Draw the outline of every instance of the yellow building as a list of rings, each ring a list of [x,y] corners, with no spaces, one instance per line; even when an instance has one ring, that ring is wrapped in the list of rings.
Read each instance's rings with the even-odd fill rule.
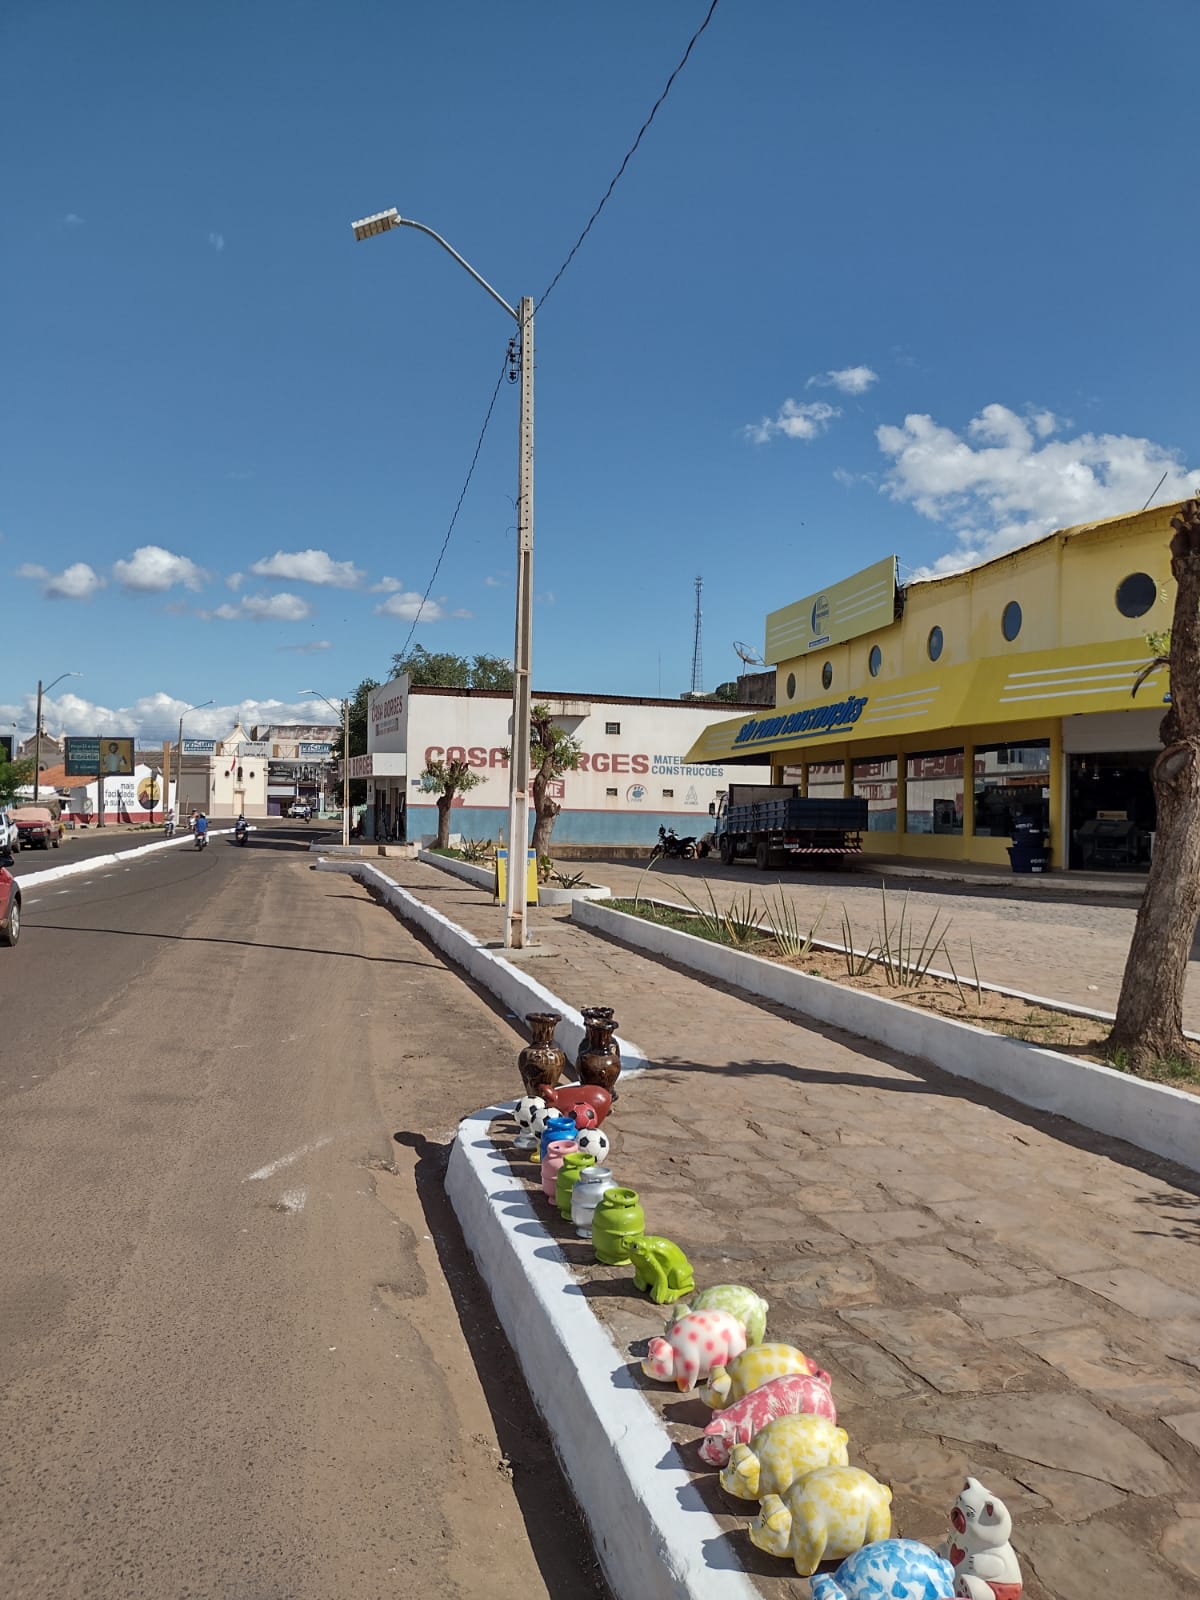
[[[1175,504],[1064,530],[962,573],[897,585],[894,557],[767,616],[765,657],[777,672],[776,708],[713,724],[687,754],[689,763],[768,756],[776,781],[800,781],[809,796],[859,795],[868,801],[870,826],[863,849],[881,855],[1008,865],[1014,824],[1020,820],[1046,830],[1051,868],[1144,867],[1153,844],[1154,805],[1149,776],[1169,687],[1165,667],[1151,672],[1133,699],[1136,675],[1153,659],[1145,635],[1170,627],[1174,596],[1168,551]]]

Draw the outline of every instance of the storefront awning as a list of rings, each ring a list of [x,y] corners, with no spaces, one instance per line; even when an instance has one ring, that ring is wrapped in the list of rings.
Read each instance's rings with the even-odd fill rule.
[[[794,753],[813,746],[826,747],[892,736],[936,735],[939,730],[1030,721],[1089,712],[1126,710],[1164,704],[1168,689],[1167,668],[1158,666],[1145,680],[1135,700],[1130,696],[1136,677],[1150,663],[1150,654],[1125,640],[1037,652],[1018,653],[945,666],[878,685],[869,679],[852,694],[795,707],[743,715],[710,725],[684,758],[689,762],[715,762],[749,754]]]

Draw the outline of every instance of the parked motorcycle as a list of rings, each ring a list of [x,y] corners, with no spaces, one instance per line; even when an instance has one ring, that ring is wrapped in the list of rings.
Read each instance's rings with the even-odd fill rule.
[[[678,837],[673,829],[660,825],[658,830],[659,836],[658,842],[652,847],[650,855],[651,862],[661,858],[690,860],[709,854],[707,842],[697,840],[695,836]]]

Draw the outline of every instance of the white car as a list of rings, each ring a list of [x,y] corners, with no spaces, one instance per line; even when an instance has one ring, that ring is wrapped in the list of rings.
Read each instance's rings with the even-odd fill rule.
[[[310,804],[306,802],[294,802],[289,813],[293,819],[298,819],[307,821],[312,819],[312,810]]]
[[[1,807],[0,812],[0,855],[8,853],[16,854],[19,848],[19,838],[17,828],[11,817],[7,807]]]

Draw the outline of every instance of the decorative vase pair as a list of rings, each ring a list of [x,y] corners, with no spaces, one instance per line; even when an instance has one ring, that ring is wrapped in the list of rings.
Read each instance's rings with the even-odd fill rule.
[[[613,1016],[613,1008],[589,1007],[581,1011],[586,1032],[576,1057],[576,1070],[580,1084],[605,1088],[616,1100],[615,1083],[621,1071],[620,1051],[614,1036],[618,1025]],[[567,1063],[566,1055],[553,1039],[562,1014],[547,1012],[528,1014],[525,1019],[532,1035],[532,1042],[524,1047],[518,1056],[518,1067],[528,1096],[540,1096],[555,1088]]]

